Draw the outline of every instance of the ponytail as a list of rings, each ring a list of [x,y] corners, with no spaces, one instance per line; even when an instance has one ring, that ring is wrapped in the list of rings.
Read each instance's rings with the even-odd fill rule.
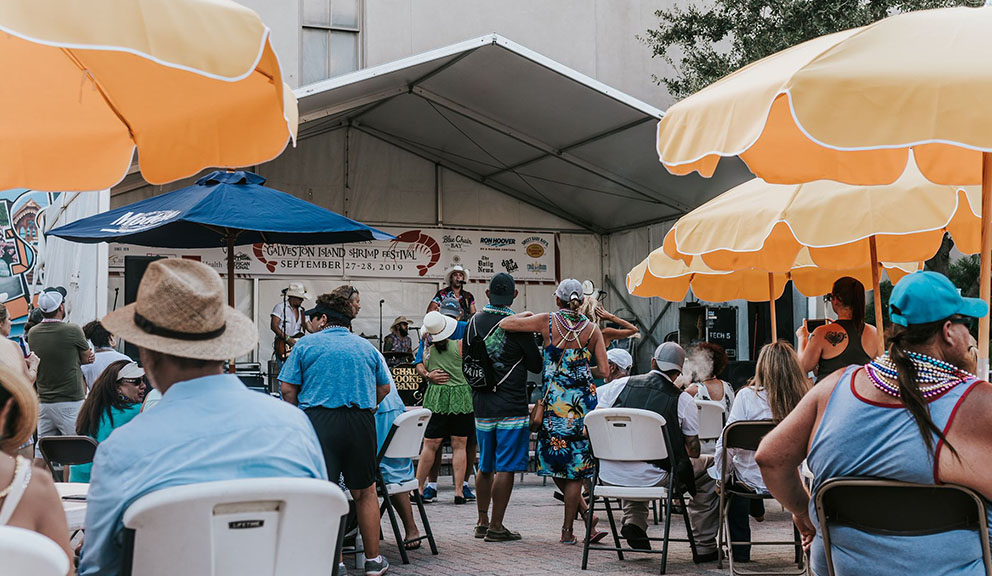
[[[571,311],[575,312],[579,312],[582,308],[583,300],[573,299],[568,302],[568,307]]]
[[[898,387],[902,403],[914,418],[929,453],[933,456],[934,450],[932,434],[938,437],[957,458],[958,454],[954,448],[947,440],[943,432],[932,420],[928,404],[917,384],[918,373],[914,364],[905,350],[905,346],[917,346],[925,343],[942,330],[945,320],[906,327],[892,325],[888,339],[889,345],[888,352],[890,358],[896,366]]]

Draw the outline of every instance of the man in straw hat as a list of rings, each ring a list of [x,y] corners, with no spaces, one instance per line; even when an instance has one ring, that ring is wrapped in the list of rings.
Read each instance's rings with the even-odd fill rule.
[[[461,313],[457,320],[465,321],[476,313],[476,309],[474,296],[464,288],[469,279],[469,271],[460,265],[454,265],[446,271],[445,278],[447,287],[438,291],[427,308],[427,312],[441,310],[443,301],[447,298],[453,298],[458,301],[461,308]]]
[[[365,549],[366,559],[364,569],[366,576],[379,576],[387,571],[389,564],[379,553],[380,517],[375,483],[377,442],[374,414],[378,405],[389,392],[392,379],[384,358],[369,341],[351,332],[351,323],[357,311],[357,290],[349,286],[347,290],[338,289],[317,298],[315,307],[307,311],[314,333],[301,339],[288,358],[279,375],[284,400],[301,408],[311,422],[322,448],[329,478],[335,482],[342,476],[355,502],[359,527]]]
[[[404,316],[398,316],[393,322],[390,327],[390,333],[383,338],[383,344],[382,351],[385,353],[390,352],[396,355],[404,354],[409,357],[404,361],[409,362],[413,358],[412,344],[412,340],[409,335],[409,329],[410,321]],[[397,359],[396,362],[401,361]]]
[[[299,338],[304,335],[306,326],[303,306],[303,302],[310,298],[304,285],[300,282],[292,282],[282,291],[283,299],[275,304],[270,315],[270,329],[275,334],[274,355],[277,361],[284,361]]]
[[[164,395],[159,405],[117,430],[99,446],[94,462],[87,501],[86,536],[79,568],[80,575],[114,575],[120,573],[123,535],[122,517],[127,507],[143,495],[163,488],[193,483],[256,477],[286,477],[327,478],[321,449],[309,420],[297,410],[266,395],[250,391],[235,375],[223,373],[224,360],[246,354],[257,344],[258,332],[250,319],[226,304],[226,287],[217,273],[202,263],[181,259],[164,259],[150,263],[139,287],[136,301],[104,317],[101,322],[110,331],[137,346],[149,382]]]

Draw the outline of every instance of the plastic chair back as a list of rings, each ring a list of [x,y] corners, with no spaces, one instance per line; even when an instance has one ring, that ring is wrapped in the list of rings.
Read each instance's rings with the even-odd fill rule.
[[[775,423],[770,420],[758,420],[754,421],[738,421],[731,424],[723,431],[723,445],[724,449],[733,448],[756,451],[762,439],[775,427]]]
[[[695,400],[699,413],[699,431],[698,436],[700,440],[714,440],[720,437],[723,431],[725,419],[725,411],[724,404],[721,402],[702,400]]]
[[[49,466],[56,465],[77,465],[91,463],[94,458],[97,447],[97,443],[94,439],[87,436],[47,436],[39,439],[38,444],[39,450]]]
[[[898,536],[908,536],[934,534],[954,530],[971,530],[981,539],[986,574],[992,574],[992,556],[990,552],[989,534],[984,500],[976,493],[965,487],[954,485],[925,485],[870,478],[841,478],[828,479],[819,487],[815,502],[817,514],[820,522],[827,561],[831,575],[833,570],[829,533],[829,527],[833,525],[846,525],[862,531]]]
[[[593,454],[598,459],[620,461],[649,461],[666,459],[668,455],[664,434],[665,419],[660,415],[652,411],[629,408],[606,408],[594,410],[586,415],[584,420]]]
[[[335,549],[342,517],[348,510],[347,501],[339,486],[325,480],[298,478],[261,478],[213,482],[168,488],[148,494],[135,502],[124,512],[125,542],[123,574],[154,576],[185,574],[201,576],[230,576],[249,574],[258,576],[327,575],[336,564]]]
[[[398,458],[414,458],[420,454],[426,428],[432,414],[430,410],[423,408],[419,408],[408,411],[396,418],[381,450],[381,457]]]
[[[51,539],[43,535],[26,529],[8,526],[0,526],[0,571],[4,574],[21,574],[35,576],[65,576],[68,572],[70,566],[68,557],[63,549]]]

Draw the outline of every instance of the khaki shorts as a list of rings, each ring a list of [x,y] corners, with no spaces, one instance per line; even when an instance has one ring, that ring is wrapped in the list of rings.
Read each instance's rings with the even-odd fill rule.
[[[39,438],[50,436],[61,436],[76,435],[76,420],[83,402],[82,400],[73,402],[41,403],[37,430]],[[36,444],[35,453],[36,458],[43,458]]]

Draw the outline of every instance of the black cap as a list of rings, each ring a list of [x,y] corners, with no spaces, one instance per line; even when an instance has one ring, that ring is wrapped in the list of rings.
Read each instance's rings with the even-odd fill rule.
[[[45,288],[42,292],[57,292],[61,294],[63,298],[67,297],[67,291],[65,287],[59,286],[55,286],[53,287],[49,287]]]
[[[497,273],[491,280],[489,286],[489,297],[490,303],[494,306],[509,306],[513,303],[515,295],[515,282],[512,276],[506,273]]]

